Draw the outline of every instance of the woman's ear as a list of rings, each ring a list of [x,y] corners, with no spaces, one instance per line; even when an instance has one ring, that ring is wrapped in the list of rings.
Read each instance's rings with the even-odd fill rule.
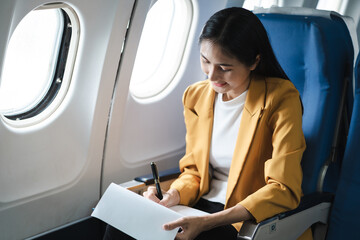
[[[260,61],[261,58],[259,53],[256,57],[255,62],[254,64],[250,66],[250,70],[252,71],[255,70]]]

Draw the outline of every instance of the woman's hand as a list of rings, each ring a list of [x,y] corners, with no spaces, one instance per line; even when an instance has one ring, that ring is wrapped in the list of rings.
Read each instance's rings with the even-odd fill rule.
[[[179,227],[183,230],[177,234],[176,239],[178,240],[189,239],[193,239],[199,235],[200,233],[211,229],[217,227],[243,221],[248,220],[253,218],[249,211],[240,204],[238,204],[233,207],[224,210],[219,212],[202,216],[184,217],[172,222],[163,225],[164,230],[171,230]]]
[[[149,199],[162,205],[166,207],[170,207],[176,205],[178,205],[180,202],[180,195],[176,189],[171,189],[166,192],[162,192],[163,198],[161,201],[157,196],[157,191],[155,187],[154,186],[150,186],[143,194],[144,197]]]
[[[175,239],[178,240],[189,240],[193,239],[199,235],[203,231],[207,230],[206,223],[206,221],[202,218],[204,217],[198,217],[192,216],[194,217],[184,217],[172,222],[163,225],[164,230],[172,230],[178,227],[180,227],[182,231],[177,234]]]

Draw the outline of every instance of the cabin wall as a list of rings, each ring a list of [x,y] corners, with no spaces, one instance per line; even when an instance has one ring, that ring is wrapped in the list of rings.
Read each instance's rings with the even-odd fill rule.
[[[134,1],[130,0],[112,0],[103,2],[92,0],[86,1],[70,0],[66,2],[78,15],[80,26],[80,39],[70,86],[64,99],[56,111],[40,123],[19,127],[11,125],[2,116],[0,126],[0,239],[22,239],[89,216],[100,196],[101,168],[106,129],[112,93],[121,53],[121,44],[125,36],[127,24],[132,12]],[[47,2],[42,0],[22,1],[8,0],[4,4],[12,5],[12,20],[10,29],[31,10]]]

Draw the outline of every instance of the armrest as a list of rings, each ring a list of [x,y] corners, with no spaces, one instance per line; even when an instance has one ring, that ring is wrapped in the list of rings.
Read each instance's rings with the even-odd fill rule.
[[[148,174],[141,176],[137,177],[133,180],[120,184],[120,186],[124,187],[138,194],[142,195],[142,193],[146,190],[148,186],[154,184],[153,174]],[[172,181],[180,175],[180,171],[178,167],[176,168],[169,169],[162,171],[159,172],[160,184],[162,189],[167,190],[169,187]]]
[[[172,179],[176,178],[180,175],[180,171],[178,167],[174,168],[161,171],[159,173],[160,182],[163,182]],[[140,176],[135,178],[135,180],[141,182],[145,183],[145,185],[149,185],[154,184],[154,179],[152,174],[148,174],[146,175]]]
[[[245,221],[238,234],[238,240],[273,239],[279,240],[284,239],[296,239],[313,224],[319,222],[325,224],[327,223],[329,213],[333,197],[332,193],[314,193],[302,197],[300,204],[296,209],[283,213],[277,215],[271,218],[265,220],[259,223],[255,223],[254,221]]]

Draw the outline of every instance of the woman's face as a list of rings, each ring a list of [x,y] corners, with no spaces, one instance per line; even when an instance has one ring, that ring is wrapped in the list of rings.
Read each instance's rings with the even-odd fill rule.
[[[250,72],[255,69],[257,65],[260,58],[258,56],[255,63],[249,67],[239,62],[236,58],[223,53],[222,49],[217,45],[207,40],[203,40],[200,45],[200,58],[202,71],[207,75],[211,83],[213,89],[217,92],[223,94],[223,100],[226,101],[230,100],[238,96],[244,92],[248,88],[250,81]]]

